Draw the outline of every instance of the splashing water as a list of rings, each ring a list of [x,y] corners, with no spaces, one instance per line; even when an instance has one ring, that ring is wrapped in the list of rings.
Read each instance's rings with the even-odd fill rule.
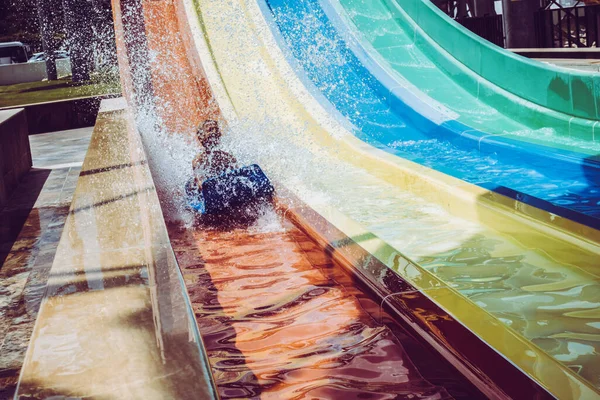
[[[187,226],[192,225],[194,216],[187,206],[184,193],[185,185],[192,175],[192,162],[199,150],[197,142],[184,135],[166,131],[156,114],[142,111],[137,114],[137,124],[149,160],[149,164],[163,211],[165,219],[169,222],[180,222]]]

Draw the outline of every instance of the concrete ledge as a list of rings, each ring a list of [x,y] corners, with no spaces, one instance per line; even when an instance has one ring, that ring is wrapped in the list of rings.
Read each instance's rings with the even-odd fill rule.
[[[507,49],[507,50],[520,55],[531,58],[555,58],[562,59],[560,58],[569,59],[600,59],[600,48],[515,48],[513,49]]]
[[[19,108],[25,109],[30,134],[34,134],[76,129],[86,127],[94,126],[96,119],[102,100],[108,99],[120,96],[121,95],[103,95],[63,100],[11,107],[7,107],[0,110],[11,110]]]
[[[600,72],[600,60],[596,59],[587,59],[565,58],[534,58],[538,61],[547,63],[555,65],[560,67],[592,72],[596,73]]]
[[[38,62],[33,62],[4,65],[0,65],[0,85],[9,85],[40,81],[47,79],[46,63],[43,60]],[[71,64],[70,59],[58,59],[56,62],[57,72],[59,78],[67,76],[71,74]]]
[[[21,399],[64,398],[185,399],[208,399],[217,398],[209,366],[191,307],[169,239],[141,140],[127,110],[114,106],[100,112],[50,274],[45,296],[41,306],[22,370],[16,397]]]
[[[29,134],[28,125],[24,109],[16,109],[12,110],[0,111],[0,208],[4,205],[14,190],[18,185],[20,180],[30,169],[32,165],[32,160],[28,137]]]

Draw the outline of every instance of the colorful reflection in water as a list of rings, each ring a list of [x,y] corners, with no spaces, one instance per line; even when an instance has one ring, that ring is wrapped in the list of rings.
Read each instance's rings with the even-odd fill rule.
[[[600,263],[594,267],[578,256],[578,247],[565,247],[564,252],[572,256],[569,263],[559,262],[541,250],[523,245],[509,235],[502,234],[482,224],[452,216],[441,206],[416,196],[410,192],[376,178],[364,171],[319,153],[311,153],[294,145],[288,137],[274,138],[246,127],[231,133],[230,140],[243,143],[245,149],[264,149],[254,155],[275,180],[282,182],[315,207],[322,203],[337,210],[363,226],[458,290],[596,386],[600,388],[600,325],[600,287],[598,279]],[[303,161],[293,164],[293,168],[278,163],[279,158]],[[234,150],[248,161],[256,159],[245,155],[238,145]],[[553,310],[544,308],[549,306],[558,308]],[[548,302],[550,295],[555,303]]]
[[[451,217],[433,203],[416,200],[414,195],[383,185],[362,186],[357,174],[343,183],[339,176],[330,178],[321,173],[310,183],[329,196],[329,203],[429,270],[594,385],[600,389],[600,290],[598,266],[580,262],[578,253],[582,250],[574,246],[564,249],[572,260],[559,262],[541,250],[523,245],[513,238],[480,225]],[[274,22],[273,31],[282,37],[282,43],[298,73],[307,77],[344,116],[358,128],[356,134],[375,146],[393,148],[392,153],[475,184],[490,182],[512,188],[594,217],[599,213],[597,182],[577,170],[570,176],[559,177],[564,171],[544,165],[542,169],[527,164],[528,160],[506,160],[493,156],[483,156],[477,151],[457,147],[449,142],[428,137],[400,113],[394,113],[387,102],[373,87],[376,83],[352,53],[330,23],[317,0],[304,0],[291,3],[279,0],[267,0],[263,10]],[[349,193],[348,186],[365,194]]]
[[[179,232],[173,242],[192,302],[219,389],[222,398],[335,398],[424,399],[478,398],[479,394],[470,392],[461,386],[453,372],[446,371],[440,359],[419,361],[431,365],[443,387],[431,384],[414,365],[398,338],[387,327],[379,325],[366,310],[379,308],[354,286],[345,287],[332,278],[333,266],[326,255],[303,234],[289,223],[284,227],[271,223],[267,231],[237,229],[226,231],[207,229]],[[411,354],[428,354],[423,348],[416,349],[412,339]]]

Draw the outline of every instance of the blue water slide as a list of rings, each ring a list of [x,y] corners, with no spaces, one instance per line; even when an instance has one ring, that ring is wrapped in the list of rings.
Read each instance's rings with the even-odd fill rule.
[[[513,140],[475,130],[457,121],[452,114],[410,85],[402,85],[384,69],[373,60],[348,29],[327,0],[298,0],[291,2],[284,0],[259,0],[261,7],[279,44],[297,73],[319,101],[327,108],[332,109],[351,126],[354,134],[363,141],[393,154],[583,224],[600,229],[600,165],[597,159],[577,153]]]

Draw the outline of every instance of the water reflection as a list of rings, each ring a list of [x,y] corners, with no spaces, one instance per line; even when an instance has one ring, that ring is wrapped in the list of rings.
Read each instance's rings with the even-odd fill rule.
[[[545,268],[529,263],[524,256],[496,257],[489,252],[482,257],[455,259],[455,251],[419,260],[422,265],[433,272],[444,281],[458,286],[460,292],[497,317],[507,325],[527,338],[596,386],[600,387],[600,366],[597,361],[600,350],[600,326],[597,321],[600,316],[600,286],[595,278],[590,277],[583,273],[565,273],[552,268]]]
[[[444,281],[453,286],[477,304],[500,319],[504,323],[527,338],[596,386],[600,388],[600,365],[597,361],[600,353],[600,285],[596,277],[578,269],[562,265],[548,258],[543,254],[534,250],[524,251],[502,239],[490,238],[489,232],[474,235],[460,244],[440,252],[435,252],[435,248],[446,243],[444,237],[451,241],[452,231],[438,232],[428,241],[407,223],[402,224],[403,234],[396,229],[387,231],[385,225],[369,225],[373,231]],[[422,242],[418,243],[403,238],[419,238]]]
[[[523,245],[513,238],[488,228],[484,225],[452,216],[442,207],[374,177],[363,170],[334,158],[335,149],[330,153],[318,149],[311,151],[287,136],[275,137],[266,134],[264,129],[248,121],[249,126],[241,125],[231,131],[228,142],[238,158],[258,161],[274,180],[282,182],[302,199],[316,208],[321,204],[337,209],[369,230],[452,286],[565,364],[574,369],[586,379],[600,387],[598,365],[598,338],[588,334],[598,335],[599,305],[597,295],[600,291],[596,274],[584,272],[583,268],[591,268],[580,256],[576,247],[565,247],[568,263],[555,260],[543,251]],[[541,308],[551,305],[571,308],[560,311]],[[595,347],[592,353],[588,347],[569,347],[568,342]],[[541,301],[548,294],[553,302],[547,303]],[[543,324],[551,318],[551,330]],[[587,287],[579,293],[574,292],[580,287]],[[290,169],[290,160],[298,160]],[[530,296],[519,301],[521,294]],[[560,290],[567,291],[561,294],[552,293]],[[555,346],[559,341],[563,346]]]
[[[357,171],[338,169],[338,173],[326,174],[332,163],[319,160],[320,169],[309,178],[311,182],[298,189],[302,197],[310,197],[310,192],[326,193],[327,202],[370,230],[487,310],[596,386],[600,388],[600,373],[598,359],[600,348],[597,312],[600,306],[598,277],[564,261],[557,261],[540,250],[520,244],[512,237],[500,234],[491,229],[450,216],[443,209]],[[317,2],[307,0],[291,4],[277,0],[269,0],[275,21],[295,60],[298,73],[307,75],[312,82],[361,132],[355,133],[362,139],[385,150],[489,189],[493,185],[503,185],[545,200],[553,206],[581,216],[593,226],[597,223],[599,194],[598,169],[597,164],[582,171],[571,165],[565,170],[546,165],[540,167],[514,157],[483,155],[476,149],[465,149],[438,138],[432,138],[405,123],[403,116],[392,113],[388,105],[371,86],[371,77],[360,73],[362,68],[335,32]],[[565,249],[572,254],[572,264],[589,268],[577,252],[582,250],[573,246]]]
[[[250,229],[216,229],[204,226],[193,232],[183,232],[174,242],[180,265],[184,273],[197,318],[222,398],[363,398],[394,399],[446,399],[453,398],[444,388],[432,385],[421,376],[397,339],[388,328],[378,325],[362,307],[358,299],[343,287],[326,277],[312,262],[320,259],[321,267],[331,267],[324,256],[304,253],[299,244],[307,238],[290,224],[274,226],[272,219],[262,218],[268,224]],[[449,386],[461,387],[455,382],[447,381]]]

